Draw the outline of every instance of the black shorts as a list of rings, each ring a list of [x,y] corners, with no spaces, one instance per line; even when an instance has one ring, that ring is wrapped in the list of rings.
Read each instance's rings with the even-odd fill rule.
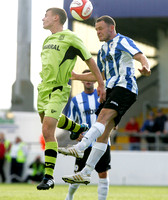
[[[108,144],[106,152],[104,154],[96,165],[95,168],[96,172],[99,173],[104,172],[110,169],[111,169],[111,164],[110,166],[111,158],[110,151],[110,147]],[[76,158],[75,167],[74,171],[75,173],[80,171],[84,168],[88,157],[92,148],[90,147],[88,147],[84,152],[84,157],[82,158]]]
[[[122,117],[125,113],[131,106],[136,100],[137,99],[137,95],[134,93],[125,88],[117,86],[111,89],[109,88],[107,88],[106,93],[106,101],[101,104],[96,112],[97,116],[99,114],[102,108],[105,108],[112,109],[116,110],[118,114],[117,117],[114,118],[115,126],[119,123]]]

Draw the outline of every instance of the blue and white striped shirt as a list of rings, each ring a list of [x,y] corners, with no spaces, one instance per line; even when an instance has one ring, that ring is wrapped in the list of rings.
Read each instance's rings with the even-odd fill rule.
[[[68,117],[72,120],[78,122],[79,124],[86,123],[89,125],[89,128],[96,122],[97,116],[95,113],[99,106],[97,90],[95,89],[93,93],[89,94],[87,94],[84,92],[83,92],[72,98],[69,109],[68,113]]]
[[[133,40],[129,38],[118,33],[113,39],[109,41],[104,43],[98,53],[97,62],[99,68],[102,73],[103,70],[105,75],[106,81],[106,87],[108,88],[112,88],[116,86],[118,86],[126,88],[132,92],[138,94],[138,89],[136,81],[135,73],[134,62],[133,56],[138,53],[140,52],[142,53],[136,46]]]
[[[72,120],[79,123],[79,124],[86,123],[88,124],[89,128],[95,123],[97,119],[97,115],[95,113],[98,108],[100,104],[99,101],[99,97],[97,93],[97,92],[96,88],[93,93],[89,94],[87,94],[84,92],[81,93],[72,98],[70,104],[67,116]],[[109,140],[108,144],[110,145],[110,137]],[[94,142],[90,145],[91,146],[92,146]]]

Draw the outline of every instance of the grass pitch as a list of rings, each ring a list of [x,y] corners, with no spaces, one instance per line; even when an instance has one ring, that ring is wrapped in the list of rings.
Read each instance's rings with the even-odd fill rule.
[[[66,195],[68,190],[68,185],[55,185],[54,189],[50,189],[49,191],[39,191],[36,189],[36,185],[26,184],[0,184],[0,199],[5,200],[65,200]],[[155,187],[135,186],[110,186],[107,200],[168,200],[168,188],[166,187]],[[74,198],[74,200],[97,200],[97,185],[92,185],[84,186],[86,185],[81,185],[76,192]]]

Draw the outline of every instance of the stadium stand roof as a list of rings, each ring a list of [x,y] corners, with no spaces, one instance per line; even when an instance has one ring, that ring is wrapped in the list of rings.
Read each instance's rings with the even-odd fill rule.
[[[88,24],[94,26],[95,20],[98,17],[104,15],[108,15],[114,18],[117,24],[117,32],[128,36],[140,42],[142,42],[152,46],[157,47],[158,45],[158,30],[160,29],[165,31],[166,34],[168,27],[168,0],[101,0],[91,0],[94,8],[93,13],[90,19],[83,22]],[[71,15],[69,9],[70,4],[72,0],[64,0],[64,9],[67,11],[70,22],[74,20]]]

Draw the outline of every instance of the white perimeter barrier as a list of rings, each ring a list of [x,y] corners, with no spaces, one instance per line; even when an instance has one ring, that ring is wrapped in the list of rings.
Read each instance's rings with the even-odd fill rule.
[[[111,185],[143,185],[164,186],[168,186],[168,152],[147,152],[127,151],[111,151],[111,170],[109,170],[109,177]],[[75,158],[58,154],[58,156],[55,171],[55,178],[56,184],[62,184],[64,183],[61,178],[64,175],[68,175],[73,174],[73,170]],[[97,172],[93,171],[92,175],[91,184],[97,184],[98,180]]]
[[[111,151],[111,168],[109,172],[110,185],[133,185],[168,186],[168,152],[151,152],[145,151],[147,152],[127,151]],[[74,167],[75,159],[74,157],[66,156],[59,154],[58,155],[54,173],[55,181],[56,184],[64,184],[63,179],[62,181],[62,176],[66,175],[70,175],[74,173],[73,171]],[[44,156],[42,151],[33,151],[29,152],[28,158],[26,164],[23,176],[23,180],[31,170],[28,167],[33,160],[34,160],[37,155],[41,155],[43,161],[44,160]],[[98,184],[98,177],[97,172],[93,171],[91,179],[91,184]],[[5,170],[8,175],[7,170],[9,173],[9,166],[5,166]]]

